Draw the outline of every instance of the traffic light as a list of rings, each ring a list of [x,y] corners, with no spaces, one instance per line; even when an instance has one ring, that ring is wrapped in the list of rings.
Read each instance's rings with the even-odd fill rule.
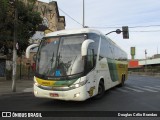
[[[123,26],[122,29],[123,35],[123,39],[129,39],[129,33],[128,26]]]

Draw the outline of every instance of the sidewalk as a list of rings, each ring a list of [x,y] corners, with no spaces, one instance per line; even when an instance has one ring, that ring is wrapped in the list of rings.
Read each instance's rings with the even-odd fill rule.
[[[21,80],[16,80],[16,92],[12,92],[12,80],[0,80],[0,95],[7,94],[13,94],[25,92],[32,92],[33,90],[33,79],[27,80],[26,78],[25,80],[23,79]]]

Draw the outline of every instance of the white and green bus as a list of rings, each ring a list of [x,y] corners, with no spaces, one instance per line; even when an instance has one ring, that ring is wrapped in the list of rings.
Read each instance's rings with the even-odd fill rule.
[[[34,78],[34,94],[36,97],[45,98],[64,100],[83,101],[87,99],[92,97],[101,98],[104,94],[105,91],[117,85],[123,86],[125,81],[128,76],[128,71],[127,54],[117,45],[107,37],[100,32],[89,28],[81,28],[83,29],[71,30],[65,30],[53,32],[46,35],[38,46],[38,51],[36,57],[36,72]],[[35,47],[36,45],[32,45]]]

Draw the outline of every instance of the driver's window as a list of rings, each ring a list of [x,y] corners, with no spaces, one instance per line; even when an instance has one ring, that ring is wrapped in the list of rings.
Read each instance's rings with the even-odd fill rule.
[[[89,70],[93,69],[94,65],[94,49],[88,49],[87,54],[87,69]]]

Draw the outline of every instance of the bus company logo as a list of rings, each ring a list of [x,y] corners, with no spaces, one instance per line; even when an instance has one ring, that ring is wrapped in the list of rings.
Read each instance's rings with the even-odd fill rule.
[[[125,68],[125,65],[121,64],[119,64],[118,67],[121,68]]]
[[[2,112],[2,117],[11,117],[11,112]]]
[[[42,82],[41,84],[45,86],[49,86],[50,84],[50,82]]]
[[[93,88],[92,86],[88,92],[90,97],[93,96],[94,91],[95,87],[94,85]]]

